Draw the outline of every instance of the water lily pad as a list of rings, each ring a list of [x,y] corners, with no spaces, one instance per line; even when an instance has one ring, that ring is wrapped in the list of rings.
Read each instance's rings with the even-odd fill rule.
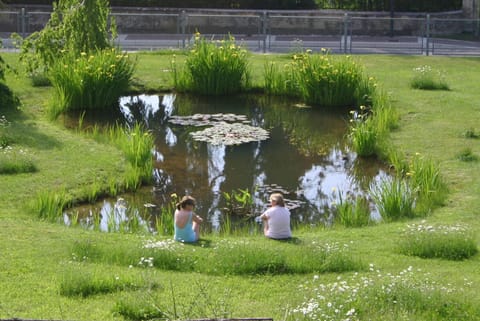
[[[259,127],[255,127],[241,123],[231,123],[221,122],[213,126],[200,131],[190,133],[190,134],[194,140],[207,142],[213,145],[236,145],[249,142],[265,140],[269,138],[269,132]]]

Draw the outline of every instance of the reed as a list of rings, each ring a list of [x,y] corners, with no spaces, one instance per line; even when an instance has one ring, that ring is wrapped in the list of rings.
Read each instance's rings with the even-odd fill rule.
[[[241,46],[236,44],[235,40],[231,35],[226,39],[216,42],[207,40],[197,32],[195,35],[195,42],[185,62],[185,67],[179,70],[174,59],[172,63],[174,85],[177,90],[184,91],[188,91],[205,95],[226,95],[240,92],[249,87],[250,81],[250,74],[248,62],[248,52]]]
[[[353,196],[349,194],[344,198],[339,190],[338,195],[338,202],[335,206],[336,211],[335,214],[335,221],[340,224],[346,227],[360,227],[369,225],[371,221],[370,218],[370,206],[369,202],[365,196],[359,195]]]
[[[427,214],[434,208],[443,204],[445,201],[448,191],[448,187],[440,172],[440,168],[433,160],[418,153],[409,160],[409,170],[406,175],[407,175],[411,189],[416,192],[418,200],[417,209],[421,214]]]
[[[365,157],[375,156],[379,151],[379,140],[380,134],[377,130],[375,121],[370,118],[364,119],[358,119],[352,120],[349,130],[348,137],[350,141],[352,148],[356,152],[358,156]]]
[[[371,186],[370,190],[376,206],[381,216],[384,221],[393,221],[408,218],[413,218],[415,215],[415,195],[414,191],[407,181],[400,178],[395,177],[384,179],[376,185]]]
[[[373,85],[369,79],[364,76],[363,68],[348,56],[337,58],[330,56],[326,50],[321,54],[312,54],[308,49],[306,52],[292,55],[292,61],[281,70],[273,63],[266,63],[264,66],[264,73],[265,91],[269,94],[277,94],[301,98],[305,103],[317,106],[330,107],[336,107],[357,106],[363,102],[374,90]]]
[[[65,189],[56,192],[52,191],[42,191],[38,192],[36,196],[33,200],[31,206],[32,210],[36,213],[39,218],[49,221],[55,222],[63,216],[63,210],[71,204],[71,200],[67,193]]]
[[[56,118],[61,113],[76,110],[112,110],[117,107],[119,97],[125,93],[130,85],[135,67],[135,62],[130,59],[127,54],[121,53],[115,49],[106,49],[97,52],[91,55],[84,53],[79,57],[73,55],[65,55],[55,63],[49,72],[49,76],[53,87],[54,97],[49,109],[49,113],[52,118]]]

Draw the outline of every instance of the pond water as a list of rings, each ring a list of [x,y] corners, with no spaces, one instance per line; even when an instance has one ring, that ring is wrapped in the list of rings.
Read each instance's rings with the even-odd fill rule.
[[[157,214],[175,192],[180,197],[186,194],[194,196],[197,200],[196,212],[204,218],[213,231],[219,228],[225,215],[225,200],[222,193],[247,188],[253,199],[253,216],[261,214],[266,208],[269,194],[280,190],[288,200],[294,222],[305,224],[323,224],[331,219],[335,202],[340,196],[365,194],[369,186],[388,174],[376,160],[358,158],[347,146],[346,137],[349,115],[348,110],[336,111],[310,108],[290,100],[262,96],[208,97],[195,97],[183,95],[166,94],[123,97],[120,102],[121,120],[130,125],[139,121],[154,133],[155,149],[153,153],[155,160],[154,185],[141,188],[136,194],[123,196],[119,204],[116,199],[106,199],[96,205],[78,208],[76,212],[90,213],[82,219],[88,222],[95,211],[101,213],[100,228],[107,231],[112,219],[119,224],[126,218],[125,208],[140,209],[134,213],[150,213],[138,215],[140,224],[154,225],[148,220]],[[195,114],[223,116],[227,114],[244,115],[251,126],[264,128],[269,132],[269,138],[265,140],[226,146],[193,140],[191,133],[206,128],[189,125],[175,124],[170,121],[175,116],[190,116]],[[64,218],[67,225],[71,218],[71,213]],[[377,215],[372,205],[372,215]]]

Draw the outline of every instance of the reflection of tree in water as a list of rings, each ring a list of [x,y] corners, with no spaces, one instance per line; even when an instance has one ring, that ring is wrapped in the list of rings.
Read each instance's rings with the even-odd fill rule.
[[[122,97],[120,100],[120,110],[123,114],[129,124],[133,124],[135,122],[141,122],[148,128],[151,121],[156,117],[163,116],[157,111],[160,111],[160,99],[158,95],[140,95],[136,96],[132,96]]]
[[[226,162],[225,161],[226,147],[222,145],[216,145],[207,144],[208,156],[208,181],[213,197],[210,206],[208,210],[208,216],[211,217],[214,229],[219,227],[219,219],[221,215],[220,207],[221,195],[221,186],[225,179],[224,171]]]

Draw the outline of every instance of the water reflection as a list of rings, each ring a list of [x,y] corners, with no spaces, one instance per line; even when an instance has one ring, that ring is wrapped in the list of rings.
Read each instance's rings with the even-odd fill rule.
[[[295,102],[270,97],[240,96],[230,98],[177,96],[168,94],[161,97],[144,95],[121,98],[120,109],[127,123],[141,122],[156,135],[154,156],[155,162],[153,194],[149,186],[142,194],[143,198],[136,200],[141,208],[146,202],[162,206],[171,193],[192,195],[199,200],[196,211],[210,222],[213,229],[218,229],[222,215],[222,193],[238,189],[248,189],[253,192],[256,214],[265,211],[269,190],[256,187],[274,184],[282,186],[290,197],[302,202],[302,206],[292,212],[294,220],[311,223],[326,221],[331,214],[332,204],[340,196],[348,193],[361,194],[365,192],[372,181],[378,180],[387,174],[372,160],[367,161],[359,160],[347,147],[344,139],[347,126],[347,112],[338,112],[295,107]],[[168,117],[172,115],[192,115],[197,113],[207,114],[230,113],[246,115],[253,125],[270,130],[270,140],[250,143],[234,146],[217,146],[192,140],[189,133],[200,128],[168,124]]]

